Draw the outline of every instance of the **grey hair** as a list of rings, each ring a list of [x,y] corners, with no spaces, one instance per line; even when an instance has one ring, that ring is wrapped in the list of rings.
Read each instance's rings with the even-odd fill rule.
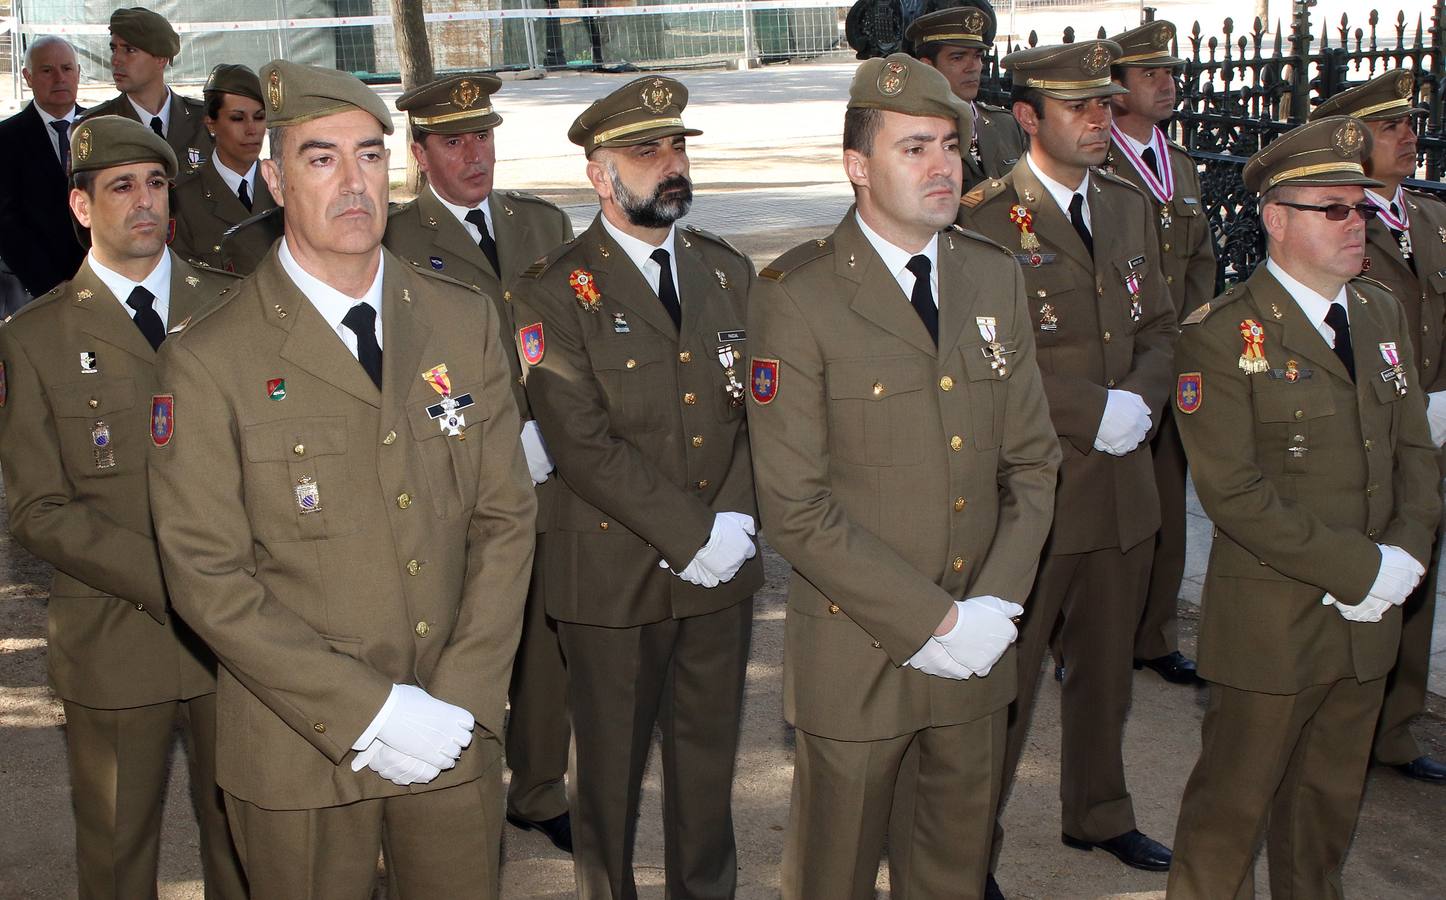
[[[32,67],[34,52],[61,43],[71,50],[73,56],[77,56],[74,45],[60,35],[46,34],[36,38],[29,43],[25,55],[24,66],[28,69]]]

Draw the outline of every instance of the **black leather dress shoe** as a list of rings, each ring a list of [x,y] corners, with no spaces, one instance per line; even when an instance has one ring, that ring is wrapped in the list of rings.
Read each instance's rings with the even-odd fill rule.
[[[1393,768],[1410,778],[1431,783],[1441,783],[1446,782],[1446,766],[1429,756],[1421,756],[1407,763],[1394,765]]]
[[[1005,897],[993,875],[989,874],[986,880],[984,896],[985,900],[1005,900]]]
[[[1098,848],[1109,852],[1127,866],[1148,871],[1169,871],[1173,852],[1167,847],[1136,830],[1132,830],[1104,841],[1088,841],[1062,834],[1062,842],[1068,847],[1088,851]]]
[[[1135,659],[1133,664],[1136,671],[1147,667],[1158,673],[1164,679],[1175,684],[1190,685],[1204,684],[1198,676],[1196,663],[1177,650],[1163,656],[1150,659]]]
[[[550,819],[538,821],[529,820],[510,813],[506,815],[507,822],[521,830],[536,830],[545,835],[555,847],[569,854],[573,852],[572,838],[570,824],[570,813],[565,813]]]

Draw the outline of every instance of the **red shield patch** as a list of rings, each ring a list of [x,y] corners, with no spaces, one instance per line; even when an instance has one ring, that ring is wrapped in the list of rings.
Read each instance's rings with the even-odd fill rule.
[[[1185,414],[1193,414],[1199,409],[1203,401],[1203,380],[1200,372],[1180,373],[1177,380],[1176,404],[1179,411]]]
[[[166,242],[168,246],[173,243],[176,232],[177,222],[175,218],[168,219]]]
[[[520,349],[523,360],[532,366],[539,364],[543,359],[545,351],[545,343],[542,323],[538,322],[519,329],[518,336]]]
[[[168,394],[153,395],[151,411],[151,436],[154,446],[159,448],[167,446],[174,435],[175,419],[175,404],[174,395]]]
[[[753,358],[750,373],[750,391],[753,398],[758,405],[766,405],[772,402],[777,396],[779,383],[779,359]]]

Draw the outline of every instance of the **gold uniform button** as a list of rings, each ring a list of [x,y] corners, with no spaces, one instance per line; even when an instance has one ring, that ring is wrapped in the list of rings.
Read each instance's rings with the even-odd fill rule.
[[[405,510],[409,508],[412,502],[412,499],[408,493],[404,492],[397,496],[397,503],[398,507]]]
[[[828,608],[829,615],[836,614],[841,611],[839,606],[831,603]]]
[[[691,362],[691,351],[681,351],[678,357],[680,363],[686,364]]]
[[[88,402],[89,408],[98,408],[100,402],[95,398],[91,398]]]
[[[1364,442],[1364,448],[1369,452],[1373,447],[1373,441],[1370,439],[1366,439]]]
[[[293,453],[299,456],[304,455],[305,447],[303,443],[297,443],[293,448]]]
[[[872,392],[874,396],[879,396],[883,394],[885,389],[881,382],[875,382],[872,387]]]
[[[683,401],[685,405],[695,405],[697,401],[697,397],[695,393],[691,392],[688,392],[683,395]]]
[[[1172,275],[1167,275],[1166,278],[1167,284],[1173,284],[1174,279]]]
[[[1103,296],[1103,289],[1102,285],[1097,284],[1097,296]]]
[[[1296,410],[1293,415],[1296,420],[1300,420],[1304,418],[1304,414],[1302,410]]]
[[[1163,251],[1167,252],[1171,250],[1171,245],[1168,243],[1163,243]]]
[[[136,606],[136,610],[139,611],[144,612],[145,608],[144,604],[137,603]]]
[[[421,568],[421,564],[417,560],[413,559],[406,564],[406,568],[409,575],[415,576],[419,574]]]
[[[628,369],[632,369],[636,368],[637,364],[636,360],[631,358],[625,361],[625,367]]]
[[[953,507],[955,511],[963,511],[967,505],[967,500],[962,496],[955,499],[953,503]]]
[[[965,560],[961,557],[956,557],[952,562],[952,567],[954,571],[959,572],[964,568]]]
[[[703,446],[704,442],[703,436],[699,435],[694,435],[691,440],[692,446],[695,448],[699,448]]]
[[[875,649],[881,649],[881,642],[877,640],[873,640],[871,646]]]
[[[1368,537],[1375,540],[1379,533],[1378,529],[1372,529],[1368,530]]]
[[[706,479],[702,479],[697,482],[696,485],[698,489],[706,489],[709,485],[709,481]]]
[[[1372,484],[1367,486],[1365,492],[1367,496],[1373,496],[1377,489],[1377,485]]]
[[[512,298],[510,291],[504,291],[504,301],[511,302]]]
[[[1044,298],[1048,296],[1046,289],[1040,289],[1035,292],[1038,298]]]
[[[1293,441],[1298,442],[1302,442],[1306,439],[1303,434],[1297,434],[1293,436]]]
[[[320,734],[324,734],[326,731],[326,724],[318,722],[313,725],[314,731]]]
[[[1112,335],[1110,331],[1105,331],[1102,336],[1104,343],[1110,343],[1112,339]]]
[[[1107,387],[1112,388],[1116,387],[1116,380],[1112,378],[1107,380]]]
[[[950,440],[950,448],[954,451],[958,451],[962,449],[964,444],[963,439],[957,435],[953,435]]]
[[[383,439],[382,442],[385,445],[391,445],[397,440],[397,435],[394,430],[390,430]]]
[[[1425,332],[1429,332],[1429,323],[1423,323],[1422,327],[1422,331]]]
[[[944,391],[950,391],[954,386],[954,381],[951,376],[945,375],[939,381],[939,387]]]
[[[606,521],[599,522],[599,530],[606,531],[610,528],[610,523]]]
[[[415,633],[420,637],[424,637],[430,632],[429,624],[424,620],[422,621],[418,621],[415,627]]]

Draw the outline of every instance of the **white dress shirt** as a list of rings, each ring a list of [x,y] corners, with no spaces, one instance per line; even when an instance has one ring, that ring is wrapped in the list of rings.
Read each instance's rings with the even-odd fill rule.
[[[1093,229],[1088,194],[1090,174],[1087,168],[1084,177],[1077,187],[1071,188],[1056,181],[1044,174],[1038,166],[1032,163],[1030,155],[1026,154],[1024,161],[1038,178],[1043,186],[1059,207],[1068,221],[1070,215],[1069,208],[1075,194],[1083,195],[1082,217],[1088,230],[1093,234]]]
[[[457,205],[440,196],[429,183],[428,189],[437,200],[450,212],[454,215],[471,237],[474,243],[480,242],[481,235],[477,227],[465,218],[472,208]],[[482,212],[490,234],[496,241],[496,231],[492,218],[487,198],[484,198],[477,208]]]
[[[218,153],[212,157],[214,161],[216,170],[230,190],[233,196],[239,197],[239,191],[242,181],[246,182],[249,196],[254,201],[256,194],[256,182],[259,164],[255,161],[245,174],[239,174],[231,170],[222,163]]]
[[[937,308],[939,301],[937,256],[938,234],[934,235],[925,247],[916,254],[892,244],[869,227],[861,215],[855,212],[856,220],[864,236],[882,259],[886,267],[898,283],[905,297],[912,301],[912,292],[917,279],[913,272],[906,267],[914,255],[922,255],[928,258],[930,263],[930,284],[932,296]]]
[[[151,113],[136,103],[131,96],[127,94],[127,99],[131,104],[141,122],[149,128],[151,119],[157,116],[161,119],[163,136],[168,136],[169,132],[171,101],[171,93],[168,87],[166,97],[158,113]]]
[[[677,271],[677,257],[674,251],[675,239],[675,228],[671,225],[663,242],[657,245],[651,245],[616,228],[604,215],[601,219],[604,229],[612,236],[619,246],[640,271],[655,294],[659,291],[661,267],[657,262],[651,259],[651,253],[660,248],[668,251],[673,285],[681,303],[681,287],[679,283]]]
[[[163,323],[169,325],[169,294],[171,274],[171,255],[169,251],[163,252],[157,264],[143,281],[136,282],[104,266],[97,258],[93,249],[88,252],[88,261],[99,278],[118,300],[127,315],[133,319],[136,311],[126,303],[135,287],[143,287],[153,295],[152,307]]]
[[[1328,298],[1309,288],[1291,276],[1277,263],[1268,257],[1266,265],[1268,270],[1276,279],[1301,309],[1311,324],[1321,336],[1328,346],[1335,348],[1335,330],[1324,321],[1332,303],[1340,303],[1347,313],[1347,322],[1349,322],[1349,309],[1346,290],[1344,284],[1334,298]]]
[[[62,120],[67,121],[72,131],[79,111],[74,105],[65,117],[56,117],[51,115],[36,103],[35,108],[43,122],[52,147],[58,159],[60,158],[60,145],[58,132],[52,127],[51,123]]]
[[[285,237],[282,237],[278,253],[279,262],[286,274],[323,317],[354,357],[358,357],[356,335],[341,323],[350,309],[359,302],[366,302],[376,310],[375,329],[379,348],[383,347],[382,308],[382,287],[386,254],[381,255],[374,280],[363,296],[358,298],[349,297],[305,271],[291,253]]]

